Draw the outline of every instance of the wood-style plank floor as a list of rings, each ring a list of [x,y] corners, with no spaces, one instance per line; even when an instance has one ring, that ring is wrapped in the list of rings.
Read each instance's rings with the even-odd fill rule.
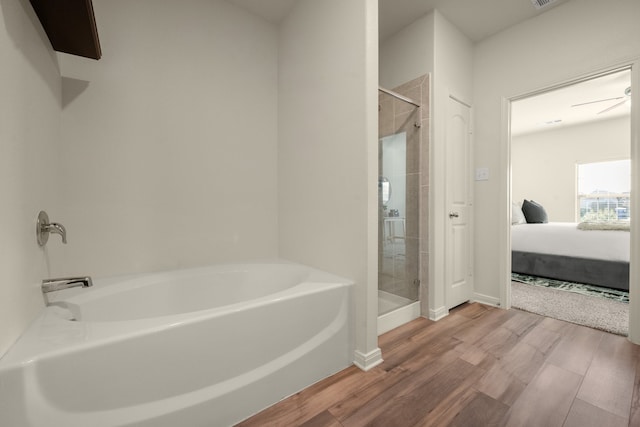
[[[409,427],[414,426],[535,426],[596,427],[640,426],[640,349],[623,337],[517,310],[502,310],[472,302],[453,310],[449,316],[437,322],[421,318],[382,335],[379,341],[385,362],[366,373],[352,366],[286,399],[239,424],[242,427],[261,426],[351,427],[356,426]]]

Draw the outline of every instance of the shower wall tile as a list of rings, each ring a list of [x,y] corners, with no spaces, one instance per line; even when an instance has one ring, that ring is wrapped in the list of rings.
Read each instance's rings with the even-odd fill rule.
[[[406,252],[406,260],[404,264],[404,276],[406,280],[410,280],[412,282],[420,279],[420,242],[418,238],[405,238]],[[416,292],[415,297],[418,296]]]
[[[409,97],[409,91],[410,91],[416,88],[420,88],[424,80],[425,76],[420,77],[416,78],[402,84],[392,89],[396,92]],[[417,95],[420,95],[419,91]]]
[[[406,138],[407,140],[407,148],[406,171],[408,173],[420,173],[421,131],[421,127],[422,125],[419,118],[419,111],[415,110],[409,114],[407,119],[404,123],[404,128],[407,134]],[[417,123],[420,127],[416,127]]]
[[[393,276],[397,283],[404,282],[408,281],[412,277],[407,275],[406,264],[407,266],[407,260],[405,255],[400,256],[395,256],[394,259],[394,264],[393,262],[394,267]],[[398,294],[407,298],[408,292],[403,291]]]
[[[407,283],[408,288],[415,290],[415,295],[421,299],[421,312],[423,316],[428,316],[428,263],[429,259],[427,251],[428,247],[428,216],[429,184],[430,118],[429,97],[430,93],[429,80],[429,75],[423,75],[393,89],[396,92],[421,102],[421,107],[412,111],[418,117],[412,117],[413,123],[404,122],[407,133],[407,173],[412,174],[418,170],[418,175],[409,175],[407,181],[407,213],[406,228],[407,242],[417,243],[417,249],[420,253],[412,253],[407,248],[407,259],[419,259],[419,272],[416,273],[420,280],[419,288],[412,283]],[[408,125],[412,125],[420,119],[420,128],[414,127],[410,130]],[[399,115],[396,110],[396,128],[398,128],[397,120],[403,120],[405,116]],[[409,144],[410,140],[417,144]]]
[[[394,133],[394,127],[395,119],[394,106],[393,99],[389,96],[381,93],[379,97],[379,138],[391,135]]]
[[[420,208],[420,213],[419,226],[420,230],[419,232],[421,241],[424,242],[423,248],[422,250],[426,251],[429,234],[429,210],[425,207],[428,207],[429,197],[429,186],[420,186],[420,206],[425,208]]]
[[[422,106],[421,107],[422,119],[430,119],[430,91],[429,76],[425,76],[425,78],[421,87],[421,102]]]
[[[429,253],[425,251],[420,253],[420,284],[419,295],[420,301],[421,313],[424,317],[428,317],[429,311],[429,295],[428,291],[429,275]]]
[[[430,192],[429,190],[431,133],[430,106],[430,77],[428,74],[423,77],[421,84],[421,132],[420,169],[421,173],[420,202],[420,285],[419,294],[421,309],[421,314],[425,317],[429,317],[429,254],[428,250],[429,234],[429,200]]]
[[[420,128],[421,136],[420,162],[421,178],[421,185],[429,185],[429,176],[430,154],[430,119],[423,119],[421,129]]]
[[[402,112],[394,116],[394,133],[407,132],[410,124],[415,123],[410,116],[412,116],[411,112]]]
[[[406,89],[399,89],[394,90],[394,91],[411,99],[419,102],[421,99],[421,86],[416,86]],[[395,102],[396,114],[400,114],[416,110],[415,106],[406,102],[397,99],[393,102]]]
[[[405,230],[406,237],[419,238],[419,231],[420,225],[419,221],[420,217],[420,187],[419,182],[420,178],[419,174],[416,173],[412,174],[408,174],[406,180],[406,197],[405,204],[406,208],[405,219]]]

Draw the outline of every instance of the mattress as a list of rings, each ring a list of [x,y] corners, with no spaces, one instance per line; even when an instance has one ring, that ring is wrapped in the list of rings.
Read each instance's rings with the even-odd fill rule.
[[[550,223],[546,224],[522,224],[512,226],[512,272],[567,281],[608,287],[628,291],[629,287],[629,270],[630,236],[629,231],[609,230],[579,230],[576,223]]]
[[[609,230],[578,230],[577,223],[557,222],[542,224],[523,224],[513,225],[511,231],[512,251],[564,256],[577,258],[629,262],[630,256],[630,235],[629,231]]]

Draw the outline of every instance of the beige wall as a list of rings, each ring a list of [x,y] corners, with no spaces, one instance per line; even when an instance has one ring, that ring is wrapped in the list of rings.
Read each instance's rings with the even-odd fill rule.
[[[502,32],[476,45],[474,59],[475,167],[489,167],[491,180],[475,183],[475,254],[475,291],[499,299],[504,297],[505,280],[508,274],[508,254],[504,251],[508,241],[509,206],[507,202],[509,175],[505,116],[502,100],[561,83],[640,56],[640,28],[637,24],[637,18],[640,14],[640,3],[636,0],[618,0],[612,3],[593,0],[575,0],[560,5],[541,15]]]
[[[630,158],[630,118],[625,117],[522,135],[512,138],[511,151],[512,179],[512,200],[520,203],[524,199],[532,199],[543,205],[551,221],[560,222],[575,222],[577,210],[576,164]]]
[[[379,85],[385,88],[391,89],[431,72],[434,70],[434,27],[435,13],[429,13],[417,19],[411,24],[384,40],[380,40],[379,53]]]
[[[65,105],[62,112],[61,171],[65,206],[58,219],[69,229],[69,245],[54,248],[51,267],[59,274],[86,274],[101,276],[172,269],[277,256],[277,29],[263,20],[223,1],[93,0],[104,57],[98,62],[65,55],[61,59]]]
[[[356,361],[368,368],[380,361],[377,339],[377,29],[377,2],[370,0],[345,1],[339,0],[299,0],[280,28],[279,61],[279,124],[278,175],[280,255],[285,258],[311,265],[355,280]]]
[[[28,1],[0,1],[0,76],[0,185],[1,204],[0,221],[3,226],[0,256],[0,357],[7,350],[43,306],[40,281],[51,274],[48,249],[42,249],[36,244],[35,221],[39,210],[47,210],[54,222],[60,217],[62,204],[59,199],[59,175],[57,146],[60,136],[60,77],[56,57],[44,33],[37,23],[37,18]],[[49,247],[61,245],[60,236],[51,236]]]

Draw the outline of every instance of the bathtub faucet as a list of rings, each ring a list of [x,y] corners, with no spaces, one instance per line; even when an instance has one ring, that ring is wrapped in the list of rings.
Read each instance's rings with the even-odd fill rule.
[[[62,243],[67,244],[66,229],[62,224],[57,223],[49,222],[49,217],[45,211],[40,211],[37,218],[36,225],[36,233],[37,241],[39,246],[43,246],[47,243],[50,233],[60,234],[62,241]]]
[[[67,242],[66,235],[66,231],[65,227],[61,224],[57,223],[48,223],[50,224],[43,225],[42,228],[43,232],[48,233],[55,233],[61,235],[62,241],[62,243],[66,244]]]
[[[91,277],[87,276],[81,277],[70,277],[66,278],[46,279],[42,281],[42,289],[43,293],[46,293],[76,287],[89,287],[93,285]]]

